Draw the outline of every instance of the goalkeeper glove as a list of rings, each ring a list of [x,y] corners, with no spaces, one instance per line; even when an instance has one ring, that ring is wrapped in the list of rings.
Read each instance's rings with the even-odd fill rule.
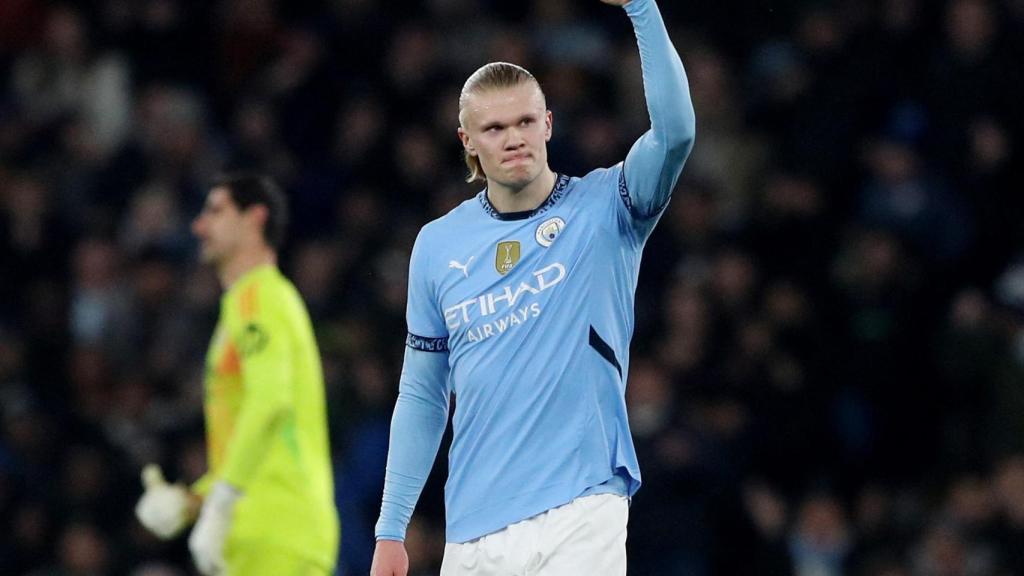
[[[225,566],[223,551],[224,545],[231,523],[234,505],[242,493],[224,481],[218,481],[214,485],[204,501],[196,524],[189,538],[189,547],[198,570],[206,576],[215,576],[224,572]]]
[[[165,540],[173,538],[185,528],[190,520],[189,507],[190,497],[186,488],[180,484],[168,484],[159,465],[149,464],[142,470],[142,479],[145,491],[135,507],[136,516],[142,525],[159,538]]]

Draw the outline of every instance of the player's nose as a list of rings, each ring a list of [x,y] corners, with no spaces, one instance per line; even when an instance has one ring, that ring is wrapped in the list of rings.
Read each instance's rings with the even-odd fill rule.
[[[507,132],[506,149],[517,149],[525,144],[525,140],[520,131],[514,128],[510,128]]]

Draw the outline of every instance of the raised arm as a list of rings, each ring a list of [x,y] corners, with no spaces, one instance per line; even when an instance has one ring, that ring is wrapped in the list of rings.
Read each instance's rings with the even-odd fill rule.
[[[633,24],[639,48],[646,102],[652,127],[634,143],[624,163],[624,178],[627,206],[634,217],[645,220],[657,216],[669,201],[671,194],[693,145],[695,134],[695,114],[690,96],[687,78],[679,55],[672,44],[655,0],[601,0],[606,3],[624,7]]]

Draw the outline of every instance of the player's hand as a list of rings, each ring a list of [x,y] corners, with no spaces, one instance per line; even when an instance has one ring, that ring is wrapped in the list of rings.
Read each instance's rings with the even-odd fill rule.
[[[387,540],[378,540],[376,545],[370,572],[370,576],[407,576],[409,568],[409,562],[408,555],[403,542]]]
[[[160,539],[167,540],[176,536],[186,527],[190,520],[190,496],[186,488],[180,484],[168,484],[160,467],[155,464],[149,464],[142,470],[142,481],[146,491],[136,505],[135,514],[141,524]]]
[[[196,524],[189,538],[188,545],[199,572],[207,576],[214,576],[225,573],[225,564],[223,550],[225,541],[230,528],[234,506],[241,493],[236,489],[225,482],[217,481],[204,501]]]
[[[622,7],[629,3],[630,0],[600,0],[604,3],[610,5]]]

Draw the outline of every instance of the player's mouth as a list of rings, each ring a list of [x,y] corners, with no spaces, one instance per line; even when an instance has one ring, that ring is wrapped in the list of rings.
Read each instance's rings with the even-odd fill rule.
[[[518,164],[525,163],[531,160],[532,156],[527,153],[523,153],[510,156],[503,159],[502,164],[508,165],[511,164]]]

